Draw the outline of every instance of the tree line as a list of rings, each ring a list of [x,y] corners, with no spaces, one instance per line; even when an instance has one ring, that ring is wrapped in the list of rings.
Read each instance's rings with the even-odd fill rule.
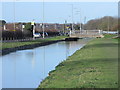
[[[84,25],[84,29],[89,30],[93,30],[97,29],[104,30],[114,31],[118,30],[118,19],[119,18],[110,16],[106,16],[98,19],[94,19],[89,21]]]

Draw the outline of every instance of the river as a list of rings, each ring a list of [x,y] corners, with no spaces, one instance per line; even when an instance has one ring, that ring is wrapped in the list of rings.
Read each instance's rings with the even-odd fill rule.
[[[70,56],[77,50],[83,47],[90,39],[85,38],[77,41],[65,42],[66,41],[56,43],[54,44],[49,45],[36,48],[27,50],[23,50],[15,52],[2,56],[0,56],[1,59],[0,60],[2,60],[2,88],[37,88],[41,81],[47,77],[49,72],[52,70],[54,70],[57,65],[64,60]]]

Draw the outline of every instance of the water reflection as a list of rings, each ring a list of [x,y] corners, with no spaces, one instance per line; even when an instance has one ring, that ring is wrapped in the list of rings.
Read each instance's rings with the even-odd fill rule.
[[[27,50],[18,51],[4,56],[2,56],[2,71],[3,77],[2,75],[3,83],[3,88],[34,88],[38,87],[39,83],[47,76],[48,76],[49,71],[54,70],[57,65],[64,60],[74,53],[77,50],[83,47],[90,39],[82,39],[82,40],[70,42],[61,42],[54,44],[33,49]]]

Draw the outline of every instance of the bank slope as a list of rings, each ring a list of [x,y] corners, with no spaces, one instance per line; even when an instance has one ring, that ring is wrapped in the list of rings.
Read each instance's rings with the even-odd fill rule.
[[[118,86],[118,40],[116,39],[112,39],[110,35],[108,35],[104,38],[99,38],[95,39],[90,42],[80,50],[77,51],[71,56],[66,60],[58,65],[57,67],[56,65],[56,69],[50,72],[48,77],[40,84],[39,88],[117,88]]]
[[[20,50],[31,49],[38,47],[47,45],[55,43],[61,41],[66,40],[64,39],[68,37],[66,36],[58,36],[54,37],[42,39],[39,39],[27,41],[21,42],[3,42],[2,44],[2,48],[0,50],[0,55],[5,55],[10,53],[13,52]]]

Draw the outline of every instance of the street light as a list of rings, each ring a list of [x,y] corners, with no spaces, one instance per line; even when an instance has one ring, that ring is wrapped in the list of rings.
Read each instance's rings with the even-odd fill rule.
[[[86,20],[86,15],[84,18],[84,23],[83,27],[84,25],[83,30],[85,30],[85,26]]]
[[[74,28],[73,21],[74,23],[73,16],[73,4],[71,4],[72,6],[72,30],[73,32]]]
[[[13,27],[14,31],[13,29],[14,35],[13,39],[15,39],[16,35],[15,37],[15,1],[17,0],[13,0]]]
[[[81,23],[82,25],[81,20],[81,16],[80,11],[76,11],[78,12],[76,13],[80,15],[80,33],[82,30],[82,26]]]
[[[45,37],[44,33],[45,29],[44,24],[44,0],[43,1],[43,28],[42,26],[43,30],[43,39]]]
[[[74,19],[73,14],[73,4],[68,4],[71,5],[71,13],[72,25],[72,30],[70,30],[70,37],[72,33],[73,30],[74,32],[74,23],[73,25],[74,22],[73,17]]]
[[[14,21],[13,26],[14,24],[14,31],[15,29],[15,0],[13,2],[13,8],[14,12],[13,10],[14,16]]]
[[[73,12],[73,6],[74,8],[73,4],[68,4],[71,5],[71,13],[72,25],[72,32],[74,29],[74,25],[73,22],[74,24],[74,20],[73,17],[74,19]]]

